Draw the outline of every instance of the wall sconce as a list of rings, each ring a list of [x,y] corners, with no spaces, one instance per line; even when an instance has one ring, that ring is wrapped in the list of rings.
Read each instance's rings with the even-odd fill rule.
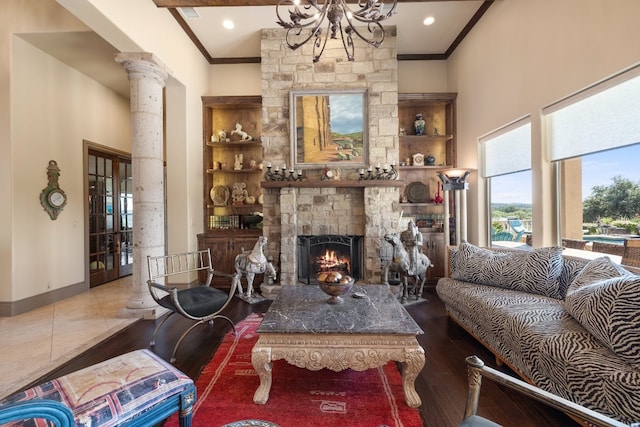
[[[445,235],[446,242],[450,244],[449,199],[449,192],[454,192],[455,220],[455,245],[459,245],[463,240],[467,240],[467,199],[466,190],[470,189],[466,180],[469,176],[471,172],[467,170],[449,170],[444,172],[438,172],[438,175],[443,184],[444,206],[444,214],[445,218],[443,230]]]

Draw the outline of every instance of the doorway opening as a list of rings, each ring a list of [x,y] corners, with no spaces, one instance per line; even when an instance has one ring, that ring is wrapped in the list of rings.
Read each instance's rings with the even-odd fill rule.
[[[131,155],[112,153],[89,147],[87,159],[87,189],[89,233],[89,279],[91,287],[115,280],[121,277],[132,274],[133,258],[133,197]]]

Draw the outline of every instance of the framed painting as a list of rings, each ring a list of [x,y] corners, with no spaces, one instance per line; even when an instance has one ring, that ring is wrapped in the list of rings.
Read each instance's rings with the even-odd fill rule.
[[[368,145],[367,90],[363,88],[350,90],[290,91],[290,115],[291,163],[295,169],[306,169],[327,166],[332,168],[341,167],[363,168],[368,162]]]

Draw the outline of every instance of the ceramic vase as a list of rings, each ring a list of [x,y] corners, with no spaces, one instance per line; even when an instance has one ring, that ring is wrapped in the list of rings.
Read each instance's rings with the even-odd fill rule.
[[[415,135],[423,135],[424,133],[425,126],[425,122],[422,117],[422,114],[417,114],[414,123]]]

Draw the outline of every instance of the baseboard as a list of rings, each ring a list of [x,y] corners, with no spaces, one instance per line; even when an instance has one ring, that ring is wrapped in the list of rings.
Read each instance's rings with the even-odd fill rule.
[[[30,297],[18,301],[6,302],[0,302],[0,316],[6,317],[18,315],[68,298],[80,294],[89,290],[89,286],[86,282],[82,282],[71,285]]]

